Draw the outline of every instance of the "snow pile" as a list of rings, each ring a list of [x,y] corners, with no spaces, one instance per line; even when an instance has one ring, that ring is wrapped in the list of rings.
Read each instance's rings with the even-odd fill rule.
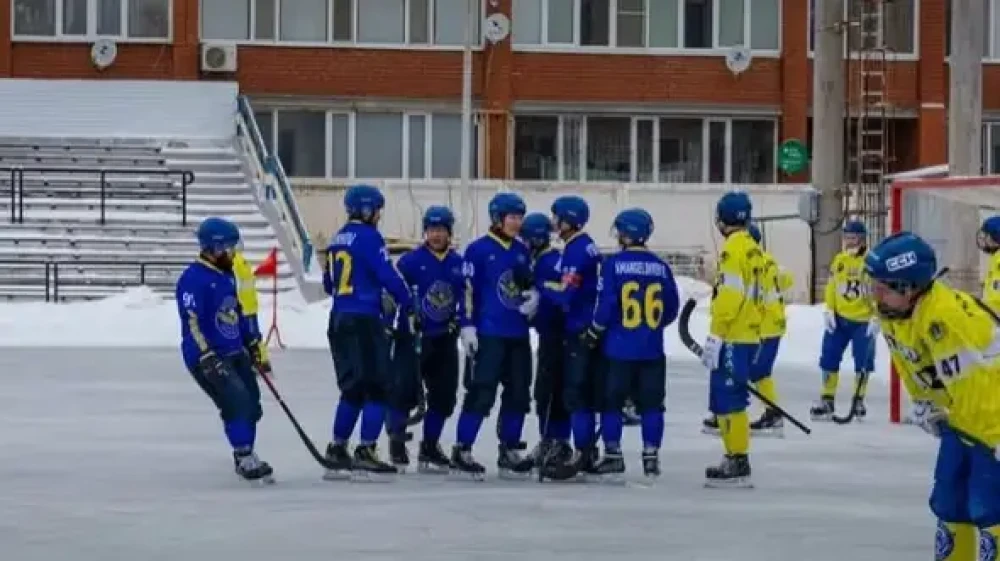
[[[176,303],[144,287],[130,289],[120,294],[103,300],[66,304],[34,303],[0,303],[0,347],[175,347],[179,344],[180,332]],[[279,295],[277,314],[279,330],[283,341],[289,348],[310,349],[327,349],[326,331],[330,304],[329,300],[308,304],[295,291]],[[782,343],[778,359],[781,364],[816,371],[824,322],[821,308],[817,306],[791,305],[788,309],[788,333]],[[691,330],[697,340],[707,334],[707,296],[712,292],[708,284],[682,276],[678,281],[683,300],[692,296],[701,302],[692,317]],[[667,353],[674,360],[690,361],[695,359],[680,343],[675,325],[667,330]],[[877,375],[886,380],[888,371],[887,350],[881,337],[877,353]],[[260,303],[261,329],[266,333],[271,324],[272,300],[263,296]],[[850,368],[848,352],[843,367]]]

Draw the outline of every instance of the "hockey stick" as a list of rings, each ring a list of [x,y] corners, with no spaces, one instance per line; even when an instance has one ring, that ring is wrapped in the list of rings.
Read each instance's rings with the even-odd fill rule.
[[[695,341],[690,332],[689,319],[698,303],[693,299],[689,299],[684,305],[680,314],[678,325],[678,331],[682,344],[696,356],[700,357],[703,353],[703,349],[701,345]],[[751,394],[767,406],[772,409],[807,435],[811,434],[811,429],[807,426],[798,420],[785,410],[764,396],[751,385],[745,381],[739,383]]]
[[[855,404],[860,400],[869,380],[871,372],[866,370],[860,373],[857,378],[855,391],[853,392],[850,409],[847,415],[842,417],[835,415],[830,418],[835,424],[842,425],[848,424],[852,422],[856,416],[857,410]],[[874,355],[877,343],[877,334],[872,336],[872,340],[868,352],[868,361],[870,361]]]
[[[278,391],[272,380],[268,376],[262,375],[261,376],[271,393],[289,420],[292,424],[300,439],[306,447],[312,457],[322,466],[327,469],[336,469],[340,467],[328,461],[320,452],[312,441],[308,436]]]
[[[406,427],[414,426],[422,422],[427,412],[427,406],[422,375],[422,337],[421,333],[413,333],[413,342],[416,359],[416,380],[418,391],[418,402],[415,410],[410,414],[405,423]],[[416,284],[411,287],[411,293],[414,301],[419,301],[419,288]]]

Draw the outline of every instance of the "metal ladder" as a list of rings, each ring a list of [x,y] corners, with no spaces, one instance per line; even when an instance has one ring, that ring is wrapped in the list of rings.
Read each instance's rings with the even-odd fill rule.
[[[857,76],[853,93],[856,106],[856,117],[853,162],[855,169],[849,213],[856,216],[866,223],[873,240],[881,239],[886,233],[886,210],[887,204],[884,185],[884,179],[888,169],[888,124],[887,51],[884,39],[884,0],[849,0],[857,22],[856,45],[851,54],[856,56]]]

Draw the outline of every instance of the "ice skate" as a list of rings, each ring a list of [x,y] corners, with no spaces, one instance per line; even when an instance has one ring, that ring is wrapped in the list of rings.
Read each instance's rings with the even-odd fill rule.
[[[329,481],[340,480],[347,480],[351,478],[351,471],[353,462],[346,443],[329,443],[326,449],[325,456],[326,461],[334,466],[326,470],[322,478]]]
[[[835,400],[831,397],[824,397],[815,402],[810,410],[810,416],[812,420],[820,422],[825,421],[830,421],[835,412]]]
[[[256,484],[273,484],[275,481],[273,477],[273,469],[268,463],[263,461],[250,449],[238,450],[233,452],[234,466],[235,473],[243,480]]]
[[[390,436],[389,449],[390,460],[393,466],[397,469],[398,473],[405,473],[410,464],[410,459],[408,450],[406,444],[406,439],[395,436]]]
[[[771,437],[784,438],[784,421],[781,415],[775,410],[768,408],[764,412],[759,419],[750,424],[751,435],[757,437]]]
[[[576,467],[577,477],[585,480],[589,480],[594,477],[598,477],[601,475],[597,472],[596,467],[600,459],[598,450],[596,446],[592,446],[584,449],[578,449],[575,451],[571,461]]]
[[[555,443],[552,439],[541,439],[529,453],[527,457],[533,461],[536,467],[543,465],[545,459],[549,454]]]
[[[534,466],[534,461],[529,457],[523,457],[516,447],[511,447],[501,443],[498,448],[498,454],[497,465],[499,476],[506,479],[522,479],[529,476]]]
[[[379,458],[375,444],[359,444],[355,449],[354,453],[352,471],[352,479],[360,481],[391,481],[398,472],[394,465],[384,462]]]
[[[710,435],[717,436],[721,434],[719,427],[718,420],[717,416],[713,414],[703,420],[702,425],[702,433]]]
[[[604,455],[594,466],[594,471],[602,482],[611,483],[623,483],[626,469],[625,463],[620,449],[615,450],[607,450]]]
[[[471,447],[458,445],[455,445],[452,450],[449,469],[451,474],[458,477],[478,481],[484,480],[486,471],[484,466],[477,462],[472,454]]]
[[[712,488],[752,488],[751,475],[751,469],[748,456],[743,454],[737,455],[726,455],[719,465],[706,468],[706,479],[705,486]]]
[[[444,452],[438,442],[422,441],[420,444],[418,454],[418,469],[421,473],[440,474],[446,474],[449,470],[450,462],[448,457]]]
[[[661,473],[658,449],[654,448],[645,448],[642,453],[642,459],[644,475],[648,478],[655,478],[659,477]]]
[[[864,398],[856,398],[853,403],[853,408],[856,420],[861,421],[865,419],[867,412],[866,407],[864,403]]]

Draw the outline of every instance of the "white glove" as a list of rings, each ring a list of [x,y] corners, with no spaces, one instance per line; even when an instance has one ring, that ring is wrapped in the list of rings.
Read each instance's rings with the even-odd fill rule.
[[[880,321],[876,318],[871,318],[868,323],[866,334],[869,338],[877,336],[880,332]]]
[[[520,294],[526,299],[519,307],[519,312],[529,318],[533,317],[537,311],[540,300],[540,293],[535,289],[529,289]]]
[[[827,332],[832,333],[836,330],[836,316],[832,311],[828,310],[824,310],[824,316],[825,328]]]
[[[717,369],[719,365],[720,355],[722,350],[723,344],[722,340],[710,334],[706,339],[703,348],[701,356],[701,362],[708,370],[712,371]]]
[[[935,437],[940,437],[941,428],[947,421],[947,412],[929,401],[914,401],[910,416],[911,423],[918,425],[922,430]]]
[[[465,351],[467,356],[474,356],[478,349],[478,341],[476,328],[471,326],[462,327],[460,331],[460,337],[463,348]]]

